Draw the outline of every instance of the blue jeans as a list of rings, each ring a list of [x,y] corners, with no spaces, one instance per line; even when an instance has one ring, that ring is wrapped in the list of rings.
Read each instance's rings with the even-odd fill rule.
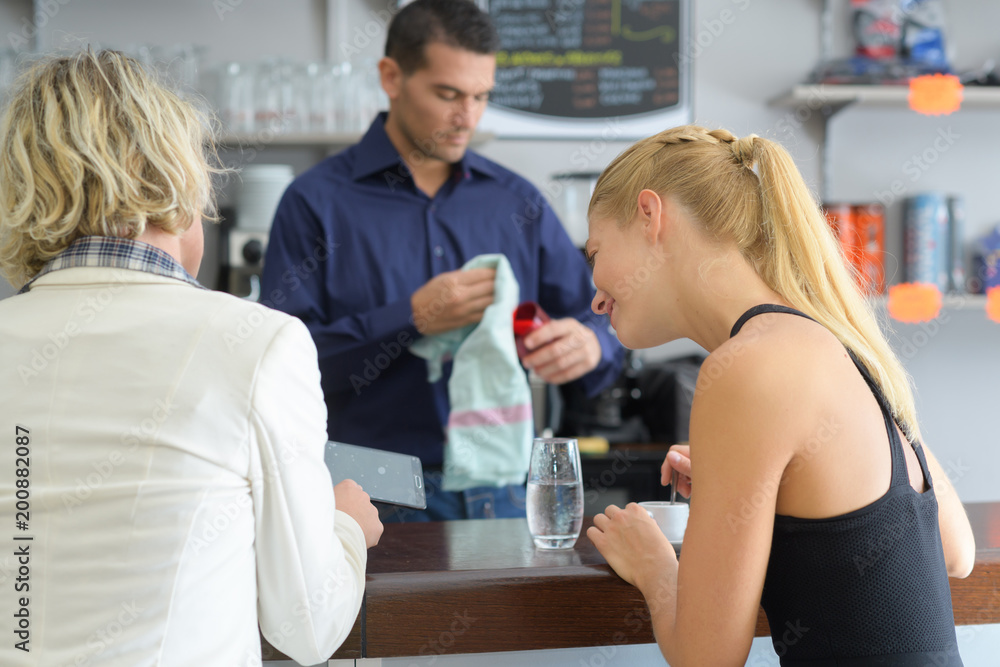
[[[513,518],[526,518],[525,503],[525,485],[512,485],[500,487],[476,487],[461,491],[446,491],[441,489],[442,473],[440,469],[430,468],[424,470],[425,487],[427,506],[425,510],[421,510],[381,503],[375,503],[379,510],[380,520],[385,523],[422,522],[468,519]]]

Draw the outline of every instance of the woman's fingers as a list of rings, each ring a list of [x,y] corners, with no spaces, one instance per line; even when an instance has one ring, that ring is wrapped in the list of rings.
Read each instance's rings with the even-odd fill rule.
[[[690,446],[685,445],[675,445],[671,447],[661,467],[661,484],[665,486],[672,482],[672,475],[675,470],[678,475],[677,491],[685,497],[690,497],[691,489],[691,473]]]
[[[686,445],[675,445],[670,448],[667,457],[673,467],[677,470],[679,474],[690,477],[691,471],[690,446]]]

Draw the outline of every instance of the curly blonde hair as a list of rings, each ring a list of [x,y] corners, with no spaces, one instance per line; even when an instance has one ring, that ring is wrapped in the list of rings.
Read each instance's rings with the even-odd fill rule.
[[[908,375],[883,335],[873,310],[858,289],[854,274],[845,262],[830,227],[788,152],[777,143],[752,134],[739,139],[728,131],[689,125],[667,130],[631,145],[604,170],[596,185],[588,209],[589,218],[615,220],[620,227],[628,226],[636,214],[638,193],[645,188],[671,196],[686,209],[712,238],[732,240],[768,287],[831,331],[868,369],[883,392],[899,425],[910,439],[920,439],[913,394]]]
[[[44,264],[80,237],[92,235],[135,239],[150,225],[178,235],[187,229],[199,214],[214,220],[213,173],[220,173],[208,115],[158,83],[136,60],[116,51],[87,51],[68,56],[50,56],[36,62],[17,80],[0,124],[0,269],[13,285],[21,285],[40,271]]]

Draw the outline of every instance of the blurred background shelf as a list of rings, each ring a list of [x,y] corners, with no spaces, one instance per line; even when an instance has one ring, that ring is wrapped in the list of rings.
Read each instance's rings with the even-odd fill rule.
[[[861,104],[875,106],[908,106],[909,87],[905,85],[857,85],[835,84],[801,84],[795,86],[788,92],[772,101],[773,106],[792,107],[804,104],[817,109],[826,105],[833,112],[851,104]],[[963,91],[963,109],[967,106],[986,107],[1000,107],[1000,87],[976,86],[966,86]]]
[[[962,310],[964,311],[985,310],[986,302],[986,296],[982,294],[945,294],[943,297],[942,310]],[[880,295],[872,298],[873,303],[882,308],[887,307],[888,295]]]
[[[358,142],[363,136],[364,132],[320,133],[313,132],[299,133],[277,133],[265,130],[248,133],[225,133],[219,136],[218,144],[223,147],[273,147],[278,148],[311,147],[331,147],[348,146]],[[471,145],[476,146],[484,144],[494,139],[495,134],[478,132],[472,136]]]
[[[945,295],[943,301],[943,308],[953,310],[981,310],[985,309],[986,303],[986,295],[982,294],[953,294],[949,295]]]

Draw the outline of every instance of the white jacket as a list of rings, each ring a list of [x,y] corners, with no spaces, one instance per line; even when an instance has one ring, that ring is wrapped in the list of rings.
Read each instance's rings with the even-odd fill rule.
[[[314,344],[301,321],[262,306],[150,273],[106,268],[70,268],[43,275],[27,293],[0,301],[0,662],[4,666],[239,666],[261,664],[258,624],[272,645],[304,665],[325,661],[351,630],[363,595],[366,551],[363,533],[354,519],[335,509],[330,475],[323,462],[326,417]],[[26,635],[28,653],[15,647]]]

